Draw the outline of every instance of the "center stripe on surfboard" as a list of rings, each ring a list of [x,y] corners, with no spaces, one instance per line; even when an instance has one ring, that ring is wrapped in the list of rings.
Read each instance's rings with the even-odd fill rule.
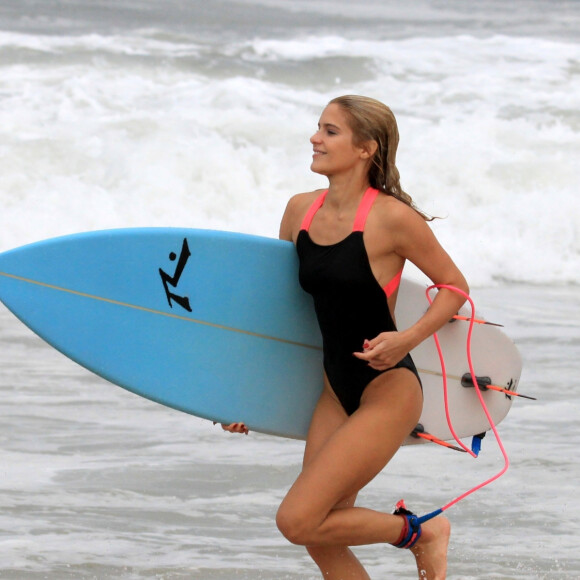
[[[227,331],[234,332],[305,348],[321,351],[322,347],[272,336],[266,334],[254,332],[229,326],[162,311],[87,293],[20,276],[4,272],[0,272],[0,276],[62,292],[90,299],[150,313],[219,329]],[[441,372],[427,369],[417,368],[419,373],[437,376],[442,376]],[[453,375],[447,375],[448,379],[461,381],[461,377]]]
[[[4,272],[0,272],[0,276],[2,276],[19,281],[86,298],[154,314],[207,326],[223,330],[275,341],[305,348],[322,351],[321,347],[309,344],[241,329],[238,328],[175,314],[112,299],[83,292],[35,280]]]

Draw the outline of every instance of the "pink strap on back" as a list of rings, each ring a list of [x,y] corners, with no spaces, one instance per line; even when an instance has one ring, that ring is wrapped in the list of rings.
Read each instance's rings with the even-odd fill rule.
[[[355,219],[353,229],[353,231],[364,231],[365,223],[371,208],[379,192],[377,189],[371,188],[369,187],[366,191],[359,205]]]
[[[309,231],[310,226],[315,214],[320,208],[323,204],[328,191],[327,190],[320,194],[317,198],[313,203],[304,218],[300,229],[303,230]]]
[[[377,189],[372,188],[368,188],[365,193],[357,211],[353,228],[353,231],[364,231],[364,229],[369,212],[379,192]],[[397,289],[400,283],[403,271],[402,268],[383,289],[387,297],[391,296]]]
[[[383,287],[383,289],[388,299],[397,289],[400,283],[403,271],[403,267],[391,280],[387,285]]]

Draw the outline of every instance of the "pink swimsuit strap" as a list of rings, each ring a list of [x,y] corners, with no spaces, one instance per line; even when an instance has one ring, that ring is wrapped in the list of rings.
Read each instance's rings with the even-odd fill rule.
[[[379,192],[377,189],[369,187],[366,191],[358,207],[353,226],[353,232],[363,232],[369,212]],[[324,190],[314,201],[303,219],[300,229],[308,232],[310,228],[312,220],[317,212],[322,206],[325,200],[328,190]],[[402,268],[383,289],[387,297],[391,296],[398,288],[403,272]]]
[[[364,231],[366,220],[375,199],[379,192],[375,189],[369,187],[366,191],[358,207],[353,226],[353,231]],[[317,211],[322,207],[329,190],[325,190],[317,197],[309,209],[304,218],[300,229],[303,230],[309,231],[313,219]]]
[[[379,192],[377,189],[369,187],[366,191],[358,207],[353,226],[353,231],[358,231],[363,232],[369,212]]]
[[[309,231],[312,221],[316,213],[322,206],[326,197],[328,190],[326,190],[317,197],[310,207],[303,220],[300,229],[301,230]]]

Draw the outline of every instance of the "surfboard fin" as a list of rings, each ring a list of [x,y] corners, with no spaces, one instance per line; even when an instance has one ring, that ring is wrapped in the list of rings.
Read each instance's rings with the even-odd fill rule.
[[[473,436],[471,448],[473,453],[477,456],[478,456],[481,450],[481,443],[486,434],[485,432],[481,433]]]
[[[516,397],[520,397],[532,400],[538,400],[534,397],[529,396],[492,384],[491,378],[486,376],[479,377],[476,377],[477,383],[480,390],[484,391],[489,389],[504,393],[508,397],[514,396]],[[465,388],[469,388],[474,387],[473,380],[470,373],[465,373],[461,379],[461,385]],[[510,387],[514,381],[510,381]]]
[[[472,317],[456,314],[448,321],[451,323],[456,321],[457,320],[466,321],[470,321]],[[489,325],[499,327],[503,327],[504,325],[480,319],[474,319],[474,323],[479,324]]]
[[[442,440],[426,432],[425,431],[423,425],[419,423],[412,432],[411,435],[416,438],[422,438],[428,441],[435,443],[444,447],[464,453],[467,451],[459,447],[448,442]]]

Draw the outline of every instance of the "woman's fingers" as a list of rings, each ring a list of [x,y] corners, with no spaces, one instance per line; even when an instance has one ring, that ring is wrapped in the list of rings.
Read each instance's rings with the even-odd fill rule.
[[[229,424],[221,424],[222,430],[232,433],[248,434],[249,430],[247,426],[242,422],[237,422]],[[214,421],[214,426],[216,423]]]

